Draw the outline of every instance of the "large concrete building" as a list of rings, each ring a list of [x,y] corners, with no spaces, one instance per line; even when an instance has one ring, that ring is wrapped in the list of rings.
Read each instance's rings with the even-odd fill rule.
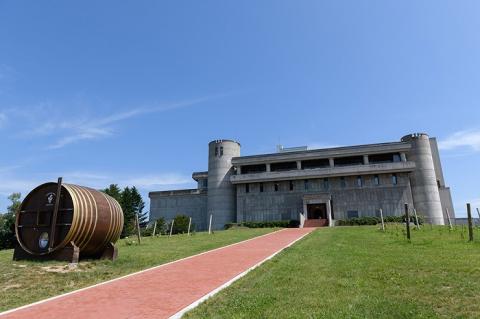
[[[366,216],[378,216],[380,208],[385,215],[403,215],[406,202],[429,222],[435,224],[445,224],[446,210],[454,219],[454,211],[449,188],[445,184],[436,139],[422,133],[406,135],[398,142],[309,150],[305,147],[287,149],[279,148],[276,153],[240,157],[240,143],[230,140],[215,140],[208,144],[208,171],[193,173],[192,177],[198,184],[197,189],[191,189],[151,192],[149,196],[151,201],[150,213],[153,220],[163,216],[168,221],[180,214],[190,215],[198,230],[206,229],[212,214],[212,229],[223,229],[226,223],[250,221],[297,220],[312,224],[334,226],[335,220]]]

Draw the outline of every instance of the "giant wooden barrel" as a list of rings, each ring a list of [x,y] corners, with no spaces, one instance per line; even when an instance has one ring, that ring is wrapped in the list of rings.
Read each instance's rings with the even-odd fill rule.
[[[16,218],[15,228],[18,242],[22,249],[29,254],[39,256],[52,254],[73,243],[78,248],[82,257],[100,255],[107,246],[116,242],[120,236],[123,226],[123,212],[117,201],[111,197],[99,191],[86,187],[69,184],[61,184],[60,198],[57,204],[56,195],[59,183],[44,183],[37,187],[28,194],[22,203]],[[53,219],[56,204],[58,205],[56,220]]]

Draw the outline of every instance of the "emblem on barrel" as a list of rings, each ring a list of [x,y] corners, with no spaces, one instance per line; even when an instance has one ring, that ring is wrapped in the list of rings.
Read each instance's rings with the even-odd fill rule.
[[[114,244],[120,236],[123,226],[123,212],[118,202],[108,195],[96,190],[87,187],[69,184],[62,184],[61,177],[57,183],[51,182],[38,186],[27,195],[21,205],[16,217],[15,228],[18,244],[14,252],[13,260],[26,259],[53,259],[74,262],[78,262],[79,258],[104,258],[115,259],[117,255],[117,249]]]

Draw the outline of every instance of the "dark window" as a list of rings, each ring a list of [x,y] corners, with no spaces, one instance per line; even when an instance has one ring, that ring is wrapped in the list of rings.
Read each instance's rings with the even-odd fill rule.
[[[218,147],[215,147],[215,156],[218,156]]]
[[[279,183],[274,183],[274,190],[276,193],[279,189]]]
[[[401,161],[400,154],[398,153],[387,153],[385,154],[378,154],[370,155],[369,158],[369,163],[374,164],[386,163],[399,162]]]
[[[329,180],[328,178],[324,178],[323,181],[324,189],[327,190],[329,189]]]
[[[309,189],[309,180],[307,179],[308,180],[304,180],[304,189],[307,190]]]
[[[296,170],[297,168],[297,163],[295,162],[282,162],[280,163],[271,163],[270,168],[271,171],[283,171]]]
[[[293,191],[294,189],[294,185],[293,181],[290,181],[289,183],[289,187],[290,191]]]
[[[397,185],[398,183],[398,179],[397,174],[392,174],[392,183],[393,185]]]
[[[359,216],[358,211],[356,210],[350,210],[348,211],[347,212],[347,218],[349,219],[354,218],[358,218]]]
[[[379,184],[380,186],[380,182],[379,175],[374,175],[374,185],[378,186]]]
[[[241,170],[241,174],[248,174],[257,173],[266,172],[266,164],[260,164],[258,165],[248,165],[242,166]]]
[[[224,146],[220,147],[220,156],[223,156],[223,147]]]
[[[264,191],[264,187],[263,183],[260,183],[259,185],[260,189],[260,192],[263,192]]]
[[[358,165],[362,165],[363,163],[363,156],[351,156],[353,157],[349,157],[335,158],[334,160],[335,166],[345,166]]]
[[[329,167],[329,159],[315,159],[313,160],[308,160],[302,161],[301,165],[302,169],[309,169],[322,168]]]
[[[245,192],[248,193],[250,192],[250,188],[248,183],[246,184],[245,185]]]
[[[437,180],[437,185],[440,189],[441,188],[441,184],[440,180]]]
[[[358,176],[357,179],[357,185],[358,187],[362,187],[363,185],[363,181],[362,176]]]
[[[341,177],[340,180],[341,187],[344,188],[346,187],[346,182],[345,177]]]

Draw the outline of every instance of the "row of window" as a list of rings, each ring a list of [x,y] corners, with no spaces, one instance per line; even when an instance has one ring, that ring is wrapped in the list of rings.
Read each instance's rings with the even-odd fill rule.
[[[270,172],[281,171],[285,171],[301,169],[303,170],[310,169],[325,168],[330,167],[330,159],[326,158],[319,159],[307,160],[300,161],[300,166],[297,166],[297,162],[293,161],[289,162],[270,163]],[[368,163],[373,164],[392,163],[401,162],[401,155],[398,153],[388,153],[386,154],[376,154],[368,156]],[[364,156],[351,156],[349,157],[341,157],[332,159],[334,167],[339,167],[357,165],[364,165]],[[249,174],[267,172],[267,164],[256,164],[254,165],[247,165],[241,166],[241,174]]]
[[[357,176],[356,181],[356,187],[364,187],[364,176]],[[323,188],[327,191],[330,187],[330,182],[329,178],[323,178]],[[373,182],[375,186],[381,185],[381,180],[379,175],[373,175]],[[394,186],[398,184],[398,178],[397,174],[391,174],[391,182]],[[340,177],[340,185],[343,189],[347,186],[346,177]],[[310,180],[306,179],[304,182],[304,190],[310,190],[311,186]],[[260,181],[259,186],[259,191],[264,193],[264,183]],[[294,190],[294,182],[289,180],[289,190],[292,191]],[[275,192],[279,191],[279,182],[274,182],[274,190]],[[245,187],[245,192],[248,193],[250,192],[250,184],[246,182]]]

